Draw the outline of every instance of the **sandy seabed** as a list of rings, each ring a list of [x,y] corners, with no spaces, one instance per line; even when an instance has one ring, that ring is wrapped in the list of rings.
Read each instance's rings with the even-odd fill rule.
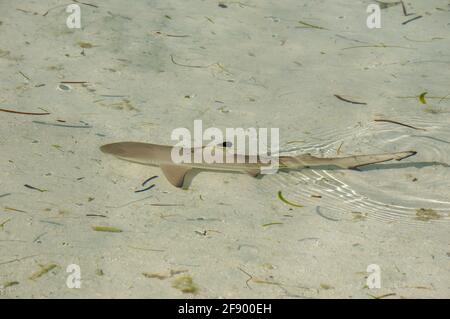
[[[81,7],[81,29],[67,28],[66,1],[0,1],[0,109],[47,114],[37,115],[0,112],[0,294],[2,298],[107,298],[112,297],[187,298],[390,298],[450,298],[450,214],[449,179],[450,125],[450,2],[445,0],[407,1],[405,15],[401,5],[381,5],[381,29],[368,29],[366,7],[376,1],[304,1],[294,0],[266,1],[117,1],[85,0]],[[120,141],[138,141],[171,145],[171,130],[180,127],[192,128],[195,119],[203,120],[204,127],[279,127],[281,144],[287,150],[331,156],[413,150],[419,154],[402,162],[374,165],[357,171],[335,170],[305,170],[253,178],[245,174],[201,172],[194,175],[185,191],[175,188],[164,179],[159,168],[119,161],[98,151],[102,144]],[[380,288],[368,287],[369,265],[379,270]],[[77,268],[66,268],[75,263],[81,272],[81,289],[69,288]],[[154,189],[136,194],[143,181],[156,174]],[[277,197],[280,190],[284,199],[305,207],[294,207]],[[386,119],[413,126],[408,127],[373,119]]]

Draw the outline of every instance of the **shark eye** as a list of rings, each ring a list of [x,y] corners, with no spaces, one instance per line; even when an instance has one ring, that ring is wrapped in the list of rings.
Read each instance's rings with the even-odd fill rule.
[[[232,147],[233,143],[232,145],[232,142],[226,141],[222,143],[222,147],[227,148]]]

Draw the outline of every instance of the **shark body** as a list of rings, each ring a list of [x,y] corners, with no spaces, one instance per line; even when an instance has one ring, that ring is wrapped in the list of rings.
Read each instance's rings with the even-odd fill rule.
[[[254,156],[235,154],[231,154],[223,148],[219,147],[213,151],[219,152],[220,162],[216,162],[210,163],[205,161],[197,162],[193,160],[197,152],[203,152],[205,148],[200,148],[182,149],[192,156],[190,163],[177,163],[173,161],[172,154],[173,147],[171,146],[137,142],[119,142],[101,146],[100,150],[105,153],[113,155],[121,159],[142,164],[159,166],[170,183],[177,187],[182,187],[187,173],[193,168],[211,170],[223,170],[245,172],[255,177],[259,175],[262,169],[269,168],[271,164],[268,157],[259,156]],[[307,167],[322,166],[335,166],[346,169],[353,169],[361,166],[393,160],[399,161],[409,157],[415,155],[416,151],[406,151],[404,152],[365,155],[359,155],[343,157],[323,158],[313,156],[309,154],[304,154],[293,156],[277,156],[279,169],[298,169]]]

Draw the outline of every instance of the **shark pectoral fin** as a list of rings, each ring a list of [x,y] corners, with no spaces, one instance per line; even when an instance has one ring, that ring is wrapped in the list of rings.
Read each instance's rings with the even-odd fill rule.
[[[246,172],[246,173],[253,177],[256,177],[260,174],[260,170],[258,169],[249,169],[244,171]]]
[[[341,168],[356,169],[359,167],[371,164],[379,163],[388,161],[393,160],[400,161],[409,157],[413,156],[418,153],[414,151],[405,151],[407,152],[388,153],[384,154],[364,155],[351,156],[347,157],[331,159],[331,161],[335,160],[336,162],[335,164]]]
[[[160,167],[168,181],[173,185],[180,188],[183,186],[184,179],[186,174],[191,168],[189,167],[177,165],[160,165]]]

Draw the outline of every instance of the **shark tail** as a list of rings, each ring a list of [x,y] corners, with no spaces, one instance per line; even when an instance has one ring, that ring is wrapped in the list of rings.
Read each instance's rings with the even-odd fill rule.
[[[394,160],[399,161],[415,155],[418,153],[414,151],[407,151],[403,152],[365,155],[358,155],[345,157],[325,158],[316,157],[309,154],[304,154],[296,156],[284,156],[280,157],[280,164],[287,168],[311,167],[314,166],[335,166],[346,169],[354,169],[362,166]]]

